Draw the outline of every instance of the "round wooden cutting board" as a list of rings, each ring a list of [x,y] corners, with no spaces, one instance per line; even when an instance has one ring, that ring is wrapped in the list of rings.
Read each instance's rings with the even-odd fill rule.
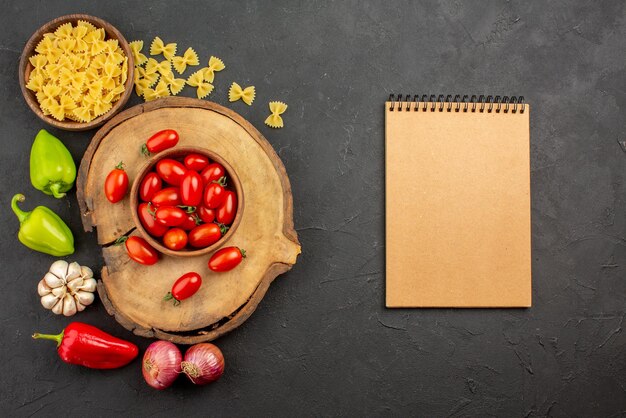
[[[213,340],[242,324],[253,312],[274,279],[291,268],[300,252],[300,246],[293,224],[292,194],[284,166],[267,140],[249,123],[238,114],[217,104],[197,99],[171,97],[132,107],[116,116],[96,133],[82,159],[77,180],[77,193],[85,232],[97,227],[98,243],[102,245],[105,264],[98,285],[99,294],[106,309],[121,324],[138,335],[189,344]],[[193,146],[212,150],[229,162],[240,178],[245,202],[240,224],[226,244],[246,249],[247,257],[234,271],[216,274],[206,267],[210,256],[187,257],[162,256],[158,263],[152,266],[141,265],[129,259],[123,245],[111,245],[117,238],[128,233],[137,234],[132,218],[129,195],[114,205],[103,194],[104,179],[117,163],[123,161],[131,183],[147,159],[140,151],[142,144],[154,133],[163,129],[175,129],[180,135],[178,147]],[[162,300],[178,277],[191,270],[202,274],[203,283],[197,294],[177,306]]]

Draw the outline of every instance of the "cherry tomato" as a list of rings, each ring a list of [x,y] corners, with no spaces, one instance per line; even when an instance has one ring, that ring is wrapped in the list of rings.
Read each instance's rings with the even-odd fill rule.
[[[145,239],[138,236],[130,236],[125,242],[125,247],[130,258],[138,263],[146,265],[154,265],[158,260],[158,253]]]
[[[180,225],[178,226],[185,231],[189,231],[196,227],[199,223],[199,219],[196,214],[188,214],[188,215],[184,222]]]
[[[199,172],[205,168],[209,164],[209,160],[206,156],[199,154],[188,154],[184,159],[184,164],[187,169]]]
[[[157,162],[156,167],[156,171],[159,176],[166,182],[170,184],[175,186],[179,186],[181,181],[187,170],[183,164],[175,160],[165,158]]]
[[[168,227],[160,224],[155,220],[154,215],[154,210],[156,209],[147,203],[141,203],[138,207],[137,213],[140,220],[143,226],[149,234],[155,237],[159,237],[163,236],[168,229]]]
[[[165,296],[164,300],[174,299],[174,305],[178,305],[180,301],[188,298],[195,294],[201,286],[202,282],[201,276],[198,273],[190,272],[183,275],[175,281],[170,292]]]
[[[222,165],[218,163],[210,163],[203,171],[202,169],[201,175],[205,184],[208,184],[214,181],[218,180],[226,175],[226,171]]]
[[[206,223],[198,226],[191,230],[188,235],[189,240],[188,241],[190,246],[197,248],[204,248],[209,246],[215,243],[221,239],[222,235],[222,231],[220,227],[214,223]]]
[[[155,216],[156,222],[166,226],[173,227],[181,225],[187,217],[187,213],[181,209],[176,207],[168,206],[161,206],[156,209]]]
[[[230,225],[233,221],[235,217],[237,209],[237,196],[235,192],[231,191],[226,191],[224,199],[220,207],[217,209],[216,218],[218,222],[226,225]]]
[[[129,181],[128,176],[123,167],[123,162],[120,162],[107,176],[105,181],[104,188],[106,198],[112,203],[116,203],[123,199],[127,192]]]
[[[166,247],[172,250],[180,250],[184,248],[187,244],[188,240],[187,233],[183,229],[179,228],[172,228],[167,231],[163,237],[163,242]]]
[[[180,184],[181,198],[183,204],[189,206],[196,206],[200,204],[202,200],[203,190],[203,181],[201,176],[196,171],[190,170],[184,175]]]
[[[246,256],[245,250],[235,247],[225,247],[213,254],[208,263],[210,269],[215,272],[223,272],[231,270],[237,266]]]
[[[143,201],[147,202],[151,201],[153,197],[162,187],[162,181],[160,177],[154,172],[149,172],[143,179],[140,185],[139,192],[140,197]]]
[[[145,155],[149,155],[151,153],[157,153],[170,148],[174,146],[178,143],[179,139],[178,133],[174,130],[170,129],[166,129],[158,132],[151,136],[142,147],[142,151]]]
[[[162,206],[176,206],[182,204],[180,193],[180,189],[176,187],[169,187],[159,191],[153,196],[152,200],[152,204],[157,207]]]
[[[204,191],[204,198],[203,200],[204,206],[210,209],[215,209],[219,207],[222,203],[225,197],[226,190],[224,189],[225,181],[225,177],[223,177],[217,182],[212,182],[207,185]]]
[[[196,212],[201,221],[205,222],[206,223],[210,223],[214,221],[215,219],[215,210],[213,209],[209,209],[203,206],[199,206],[198,208],[197,206]]]

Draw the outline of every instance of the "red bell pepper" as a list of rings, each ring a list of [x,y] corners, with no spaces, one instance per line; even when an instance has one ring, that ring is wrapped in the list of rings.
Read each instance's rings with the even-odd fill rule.
[[[117,338],[88,324],[77,322],[72,322],[59,335],[52,335],[35,333],[31,336],[35,339],[47,339],[56,341],[58,354],[63,361],[70,364],[75,364],[96,369],[112,369],[124,366],[133,360],[138,354],[138,348],[135,344]]]

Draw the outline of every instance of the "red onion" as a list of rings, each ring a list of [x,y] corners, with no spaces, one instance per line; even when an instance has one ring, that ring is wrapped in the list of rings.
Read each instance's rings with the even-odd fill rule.
[[[181,364],[182,372],[186,374],[193,383],[199,385],[204,385],[219,379],[223,373],[225,367],[223,354],[217,346],[209,343],[203,343],[195,345],[188,349]]]
[[[152,387],[160,390],[165,389],[172,385],[181,371],[181,365],[182,355],[177,346],[170,342],[166,341],[155,341],[147,349],[144,355],[142,363],[142,370],[145,381]]]

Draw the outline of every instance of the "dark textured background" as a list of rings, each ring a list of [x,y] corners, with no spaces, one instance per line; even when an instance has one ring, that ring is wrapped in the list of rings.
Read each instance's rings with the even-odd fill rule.
[[[616,141],[626,139],[625,1],[484,2],[294,1],[155,2],[103,1],[81,5],[57,1],[2,1],[0,51],[0,111],[2,231],[0,254],[3,281],[0,306],[0,404],[5,416],[125,415],[130,416],[322,416],[624,416],[626,412],[626,288],[625,191],[626,155]],[[293,187],[295,224],[304,250],[293,270],[277,279],[254,315],[240,328],[217,341],[227,358],[227,372],[219,383],[199,389],[182,380],[165,392],[154,391],[143,382],[138,361],[119,371],[94,371],[61,363],[50,342],[32,342],[32,331],[53,332],[69,323],[40,307],[35,285],[54,258],[27,250],[14,238],[19,224],[8,208],[12,193],[26,193],[25,209],[44,203],[68,221],[76,237],[77,254],[68,258],[99,269],[103,263],[94,234],[82,233],[75,195],[56,201],[31,188],[28,178],[28,156],[33,137],[43,125],[26,106],[17,83],[18,56],[30,35],[47,20],[73,11],[94,14],[116,25],[129,40],[142,39],[148,44],[156,34],[182,48],[193,46],[205,62],[211,54],[222,57],[228,68],[216,76],[216,89],[210,98],[241,113],[263,132],[285,163]],[[415,93],[524,95],[532,107],[531,128],[533,261],[533,308],[526,310],[385,310],[384,303],[383,102],[390,93]],[[76,317],[145,347],[150,343],[121,328],[97,302]],[[227,103],[227,90],[232,80],[257,86],[257,99],[252,107]],[[263,125],[270,99],[289,103],[284,130],[271,130]],[[62,138],[78,162],[93,133],[72,133],[50,130]]]

